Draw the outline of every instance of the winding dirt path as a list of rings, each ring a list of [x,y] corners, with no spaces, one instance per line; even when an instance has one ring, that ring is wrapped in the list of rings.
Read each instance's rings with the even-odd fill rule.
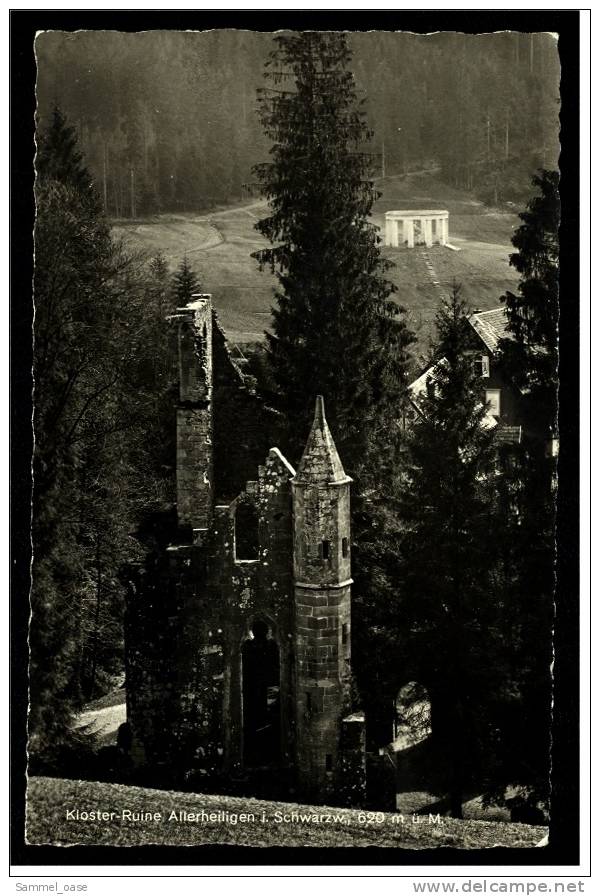
[[[191,256],[215,249],[227,242],[227,237],[219,225],[220,220],[234,217],[249,217],[255,220],[259,217],[254,211],[260,208],[266,208],[267,204],[262,198],[243,205],[226,208],[201,215],[185,215],[169,214],[161,215],[142,223],[134,223],[120,222],[113,225],[114,229],[121,234],[126,242],[144,243],[146,238],[150,244],[158,226],[162,234],[172,233],[173,242],[178,242],[182,245],[162,253],[168,262],[178,262],[183,254]],[[149,244],[147,250],[152,251]]]

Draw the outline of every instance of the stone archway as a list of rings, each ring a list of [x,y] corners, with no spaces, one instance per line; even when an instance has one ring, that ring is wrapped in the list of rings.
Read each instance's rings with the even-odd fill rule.
[[[242,697],[243,765],[248,768],[278,765],[281,759],[281,692],[279,646],[267,621],[261,617],[256,617],[251,624],[248,638],[243,642],[241,651]]]
[[[394,702],[395,711],[394,730],[394,738],[396,749],[402,748],[419,743],[428,737],[431,732],[431,706],[428,691],[421,683],[410,681],[399,689]]]

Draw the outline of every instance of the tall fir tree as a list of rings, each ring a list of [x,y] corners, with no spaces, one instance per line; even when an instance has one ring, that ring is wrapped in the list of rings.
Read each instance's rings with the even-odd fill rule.
[[[346,470],[354,479],[352,499],[353,630],[362,634],[353,640],[353,666],[363,707],[371,707],[381,681],[371,658],[382,645],[381,633],[395,590],[393,571],[396,556],[397,524],[388,499],[401,451],[400,429],[394,423],[401,413],[413,335],[405,325],[404,310],[391,299],[396,288],[384,276],[390,265],[380,254],[378,233],[369,216],[378,195],[372,179],[372,159],[367,150],[372,134],[365,123],[363,104],[357,100],[347,40],[345,34],[306,32],[277,37],[265,71],[271,86],[259,92],[260,114],[266,136],[272,141],[271,160],[254,168],[262,192],[269,201],[270,213],[255,226],[272,244],[255,255],[261,266],[270,266],[278,278],[272,333],[267,334],[267,354],[285,425],[281,438],[285,449],[294,460],[299,460],[311,419],[315,394],[324,394],[328,421]],[[373,714],[366,719],[371,731]]]
[[[104,328],[96,326],[95,318],[107,315],[104,284],[114,265],[108,228],[96,213],[98,208],[71,129],[57,110],[49,131],[40,137],[36,194],[34,297],[36,314],[34,328],[34,432],[32,527],[33,550],[30,639],[31,655],[30,670],[29,747],[31,756],[59,755],[61,743],[72,742],[71,725],[73,711],[82,698],[81,667],[86,625],[82,595],[86,578],[81,516],[78,489],[86,460],[86,440],[82,438],[82,428],[87,425],[86,414],[96,392],[102,394],[113,375],[101,362]]]
[[[324,394],[331,428],[345,466],[355,476],[365,461],[373,437],[377,438],[400,402],[412,336],[405,326],[402,309],[390,299],[395,287],[383,277],[389,264],[380,256],[378,232],[368,217],[377,194],[371,179],[371,160],[365,149],[372,134],[365,125],[363,107],[357,100],[353,77],[348,68],[351,58],[345,34],[306,32],[276,37],[276,46],[267,63],[266,75],[272,86],[259,91],[260,115],[266,135],[272,140],[271,160],[254,168],[260,186],[270,205],[270,213],[255,225],[272,245],[254,254],[261,266],[271,266],[279,282],[273,317],[273,332],[267,335],[269,355],[284,414],[289,422],[288,436],[292,452],[297,460],[310,422],[315,394]]]
[[[548,437],[556,428],[558,377],[558,327],[559,255],[558,232],[560,219],[559,172],[543,170],[533,177],[532,184],[540,192],[530,200],[527,210],[519,215],[523,223],[515,232],[512,241],[517,251],[510,256],[510,263],[521,275],[517,293],[508,291],[503,298],[506,305],[509,330],[513,338],[504,340],[501,346],[504,367],[516,385],[528,396],[528,412],[545,430]]]
[[[185,255],[181,262],[179,267],[173,276],[172,283],[173,295],[177,306],[182,307],[186,305],[190,302],[192,295],[199,292],[201,287],[196,273],[192,268],[188,260],[187,255]]]
[[[498,744],[496,786],[492,785],[490,792],[495,801],[503,802],[507,783],[520,789],[518,799],[537,815],[539,803],[549,809],[551,755],[553,634],[555,575],[554,501],[548,470],[553,461],[540,452],[540,445],[525,439],[520,445],[504,445],[499,457],[502,473],[497,479],[501,517],[495,533],[495,556],[500,565],[497,583],[497,601],[503,608],[503,639],[507,649],[510,672],[510,697],[502,708],[502,737]]]
[[[510,637],[515,651],[515,687],[520,699],[515,707],[516,721],[509,729],[504,751],[505,775],[529,790],[531,802],[548,803],[553,660],[552,633],[556,579],[556,528],[558,407],[559,229],[560,209],[558,172],[542,170],[531,181],[537,192],[520,216],[523,223],[514,234],[513,244],[518,251],[511,255],[510,262],[521,275],[517,293],[507,292],[504,298],[511,337],[501,341],[503,367],[507,376],[519,390],[527,424],[521,445],[514,452],[504,480],[516,495],[516,513],[509,517],[503,540],[503,552],[514,582],[510,598],[513,604],[513,626]]]
[[[468,340],[467,310],[456,287],[437,315],[437,361],[419,405],[419,413],[408,440],[408,463],[400,500],[404,530],[401,540],[401,597],[395,609],[395,625],[411,634],[403,642],[414,677],[428,689],[431,705],[432,742],[453,815],[461,817],[461,805],[470,786],[488,773],[497,733],[497,717],[491,708],[507,687],[506,658],[501,635],[502,608],[497,597],[495,535],[498,525],[495,477],[496,456],[492,430],[487,427],[482,381],[474,366]]]
[[[83,162],[83,158],[78,148],[78,143],[75,131],[68,123],[60,108],[55,106],[52,112],[50,124],[39,141],[36,159],[36,167],[38,175],[43,181],[55,181],[71,187],[83,198],[87,198],[95,206],[99,209],[99,199],[93,187],[91,176]]]
[[[30,642],[29,754],[33,769],[58,771],[64,759],[64,751],[82,740],[73,729],[74,715],[84,699],[103,693],[123,670],[122,643],[123,589],[116,576],[120,564],[137,550],[130,534],[144,509],[162,507],[169,499],[172,470],[163,466],[173,454],[172,444],[162,436],[162,420],[170,419],[172,366],[164,346],[164,314],[170,309],[169,282],[163,259],[157,259],[147,275],[113,241],[97,200],[88,191],[88,182],[76,144],[71,144],[71,155],[60,149],[60,165],[54,165],[46,132],[39,136],[40,154],[46,159],[36,183],[35,265],[34,274],[34,416],[35,448],[33,460],[32,535],[33,550]]]

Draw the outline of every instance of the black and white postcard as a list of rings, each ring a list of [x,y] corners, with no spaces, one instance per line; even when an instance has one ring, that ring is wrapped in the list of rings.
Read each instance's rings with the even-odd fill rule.
[[[31,196],[32,294],[18,297],[33,313],[14,346],[31,409],[23,463],[32,480],[18,495],[30,517],[31,568],[14,576],[23,754],[27,774],[23,848],[61,863],[109,849],[111,865],[126,864],[137,847],[153,847],[159,863],[188,846],[199,866],[220,847],[269,865],[273,853],[340,864],[359,846],[385,864],[403,863],[416,851],[464,865],[483,849],[525,866],[560,848],[559,825],[578,825],[577,781],[564,776],[565,756],[576,747],[577,698],[564,709],[577,652],[577,476],[572,466],[577,444],[577,181],[576,50],[577,13],[515,14],[446,14],[371,16],[345,25],[343,15],[268,22],[258,13],[215,23],[213,16],[107,12],[39,15],[28,52],[35,61],[35,109],[14,110],[15,120],[34,119],[33,140],[14,160],[16,203]],[[571,739],[560,734],[565,711]]]

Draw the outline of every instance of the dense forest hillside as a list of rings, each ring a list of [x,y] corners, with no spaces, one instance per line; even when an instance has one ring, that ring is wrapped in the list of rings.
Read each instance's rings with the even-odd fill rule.
[[[76,127],[80,145],[110,217],[133,218],[164,211],[197,211],[247,195],[247,186],[253,182],[252,166],[268,157],[269,147],[256,114],[256,90],[264,85],[263,70],[273,43],[271,34],[230,30],[199,33],[159,31],[134,34],[114,32],[45,32],[36,39],[39,117],[43,127],[57,104]],[[538,167],[556,167],[558,155],[559,63],[556,40],[549,34],[508,33],[473,35],[456,33],[424,34],[373,32],[352,35],[353,71],[374,136],[370,146],[375,174],[398,174],[438,164],[449,184],[470,190],[490,205],[509,200],[521,205],[528,199],[531,173]]]

